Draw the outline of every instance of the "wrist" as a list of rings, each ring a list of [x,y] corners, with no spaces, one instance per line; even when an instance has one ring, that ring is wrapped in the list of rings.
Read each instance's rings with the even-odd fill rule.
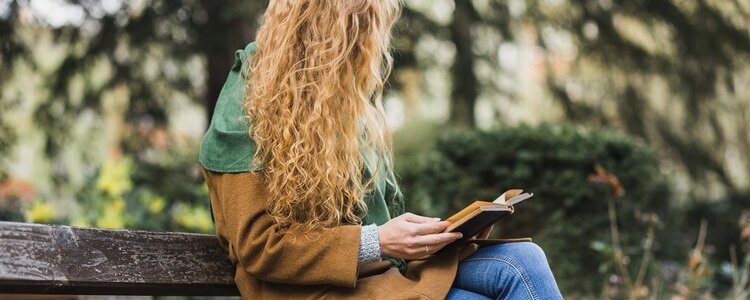
[[[387,248],[385,243],[384,242],[384,227],[382,226],[377,226],[377,229],[379,244],[381,256],[386,256],[393,257],[392,253]]]
[[[378,234],[377,226],[373,224],[371,225],[366,225],[361,227],[361,231],[360,250],[358,261],[359,264],[363,264],[382,260],[381,259],[381,252]]]

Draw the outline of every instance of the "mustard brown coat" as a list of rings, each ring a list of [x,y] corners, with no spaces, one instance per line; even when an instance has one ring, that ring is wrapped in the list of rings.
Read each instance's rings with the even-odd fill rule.
[[[444,299],[455,278],[459,261],[467,257],[479,247],[476,243],[454,244],[426,260],[409,262],[407,270],[404,275],[387,260],[358,267],[359,242],[361,226],[357,225],[347,225],[310,232],[304,230],[302,226],[279,227],[266,212],[264,208],[267,195],[262,172],[218,173],[203,169],[203,173],[209,188],[209,193],[219,241],[228,252],[229,259],[236,265],[235,281],[244,299]]]

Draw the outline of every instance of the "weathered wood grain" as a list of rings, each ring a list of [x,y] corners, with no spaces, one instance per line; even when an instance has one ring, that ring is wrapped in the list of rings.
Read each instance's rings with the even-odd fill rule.
[[[0,222],[0,293],[19,293],[113,295],[239,295],[233,280],[234,270],[215,236],[198,234],[79,228],[64,226]]]

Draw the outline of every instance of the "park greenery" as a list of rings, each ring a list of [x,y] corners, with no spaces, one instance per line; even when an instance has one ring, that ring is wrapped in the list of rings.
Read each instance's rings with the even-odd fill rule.
[[[444,217],[475,199],[491,199],[506,188],[521,187],[537,194],[496,227],[495,236],[532,236],[546,251],[564,294],[571,299],[678,299],[747,298],[750,291],[750,69],[750,1],[735,0],[404,0],[404,11],[395,31],[394,50],[396,66],[385,98],[395,140],[397,172],[411,212]],[[0,0],[0,220],[64,224],[91,227],[203,232],[213,232],[205,187],[197,160],[198,146],[233,58],[233,52],[253,40],[266,1],[196,0]]]

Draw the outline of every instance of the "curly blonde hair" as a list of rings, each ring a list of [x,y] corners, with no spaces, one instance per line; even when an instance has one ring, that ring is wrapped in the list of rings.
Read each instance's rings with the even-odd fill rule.
[[[399,0],[271,0],[256,38],[257,48],[251,59],[245,104],[246,115],[251,121],[250,135],[257,145],[254,162],[261,164],[269,193],[267,210],[277,223],[286,226],[295,223],[305,223],[311,228],[337,226],[341,224],[359,224],[367,209],[364,199],[365,194],[371,191],[379,178],[392,179],[392,152],[382,99],[383,89],[392,67],[392,57],[390,53],[391,29],[400,12]],[[373,176],[366,177],[363,172],[367,166],[373,166]]]

